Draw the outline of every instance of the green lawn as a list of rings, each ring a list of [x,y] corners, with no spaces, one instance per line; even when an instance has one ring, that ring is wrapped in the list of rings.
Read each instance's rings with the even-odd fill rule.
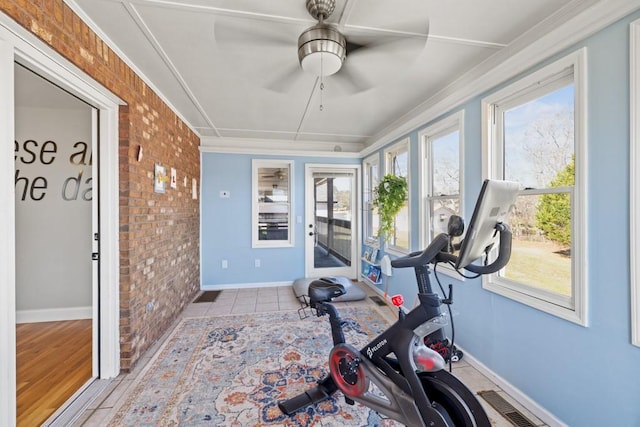
[[[552,242],[541,242],[523,241],[514,239],[511,258],[506,268],[505,277],[512,280],[567,296],[571,296],[571,260],[569,256],[556,253],[563,248]]]

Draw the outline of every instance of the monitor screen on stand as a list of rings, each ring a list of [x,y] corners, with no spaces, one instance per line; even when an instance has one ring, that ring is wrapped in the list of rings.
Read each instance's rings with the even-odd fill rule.
[[[455,265],[456,269],[462,269],[487,253],[496,240],[496,224],[507,221],[510,212],[515,203],[516,197],[519,191],[519,186],[517,182],[497,180],[485,180],[480,191],[465,237],[461,244],[459,256]]]

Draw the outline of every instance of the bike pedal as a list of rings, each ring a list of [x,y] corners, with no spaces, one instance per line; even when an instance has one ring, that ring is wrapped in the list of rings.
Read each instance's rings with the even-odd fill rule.
[[[300,307],[302,308],[298,309],[298,314],[300,319],[303,320],[311,316],[312,315],[307,312],[307,307]]]
[[[349,398],[345,396],[345,402],[350,405],[354,405],[355,403],[355,401],[354,400]]]

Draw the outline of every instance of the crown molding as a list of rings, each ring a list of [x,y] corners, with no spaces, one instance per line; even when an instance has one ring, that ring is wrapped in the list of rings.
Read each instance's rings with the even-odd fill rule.
[[[265,145],[265,141],[261,139],[222,138],[208,137],[202,137],[201,142],[200,151],[204,153],[215,153],[238,154],[302,156],[315,157],[360,158],[363,145],[351,143],[336,143],[305,141],[305,142],[282,140],[277,141],[273,140],[268,140],[268,146]]]

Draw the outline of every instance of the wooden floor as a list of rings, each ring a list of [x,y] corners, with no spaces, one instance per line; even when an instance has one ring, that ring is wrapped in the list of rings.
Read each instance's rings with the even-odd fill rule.
[[[91,319],[69,321],[18,324],[16,328],[17,344],[17,426],[39,426],[48,418],[70,397],[92,377],[92,323]]]

